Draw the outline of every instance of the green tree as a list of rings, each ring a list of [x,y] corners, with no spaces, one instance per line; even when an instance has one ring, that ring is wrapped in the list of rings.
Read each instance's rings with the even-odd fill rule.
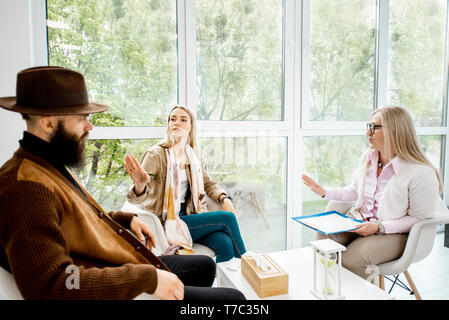
[[[311,85],[310,90],[311,100],[309,120],[316,121],[366,121],[373,108],[374,86],[374,43],[374,31],[376,14],[375,1],[359,0],[351,0],[342,2],[330,0],[311,1],[311,32],[310,37]]]
[[[212,0],[197,0],[197,66],[198,118],[205,120],[283,120],[282,105],[282,1],[276,0],[234,0],[230,1]]]
[[[49,25],[48,31],[50,64],[65,66],[81,72],[85,77],[91,100],[100,102],[110,106],[108,113],[123,119],[125,126],[138,126],[159,124],[156,120],[160,117],[164,118],[168,107],[177,101],[176,9],[174,1],[160,1],[78,0],[74,1],[58,0],[47,1]]]
[[[444,74],[448,72],[445,63],[445,49],[447,0],[411,1],[398,0],[391,3],[390,23],[391,61],[391,78],[389,82],[389,103],[403,105],[411,110],[416,124],[422,126],[441,126],[443,122],[443,116]]]

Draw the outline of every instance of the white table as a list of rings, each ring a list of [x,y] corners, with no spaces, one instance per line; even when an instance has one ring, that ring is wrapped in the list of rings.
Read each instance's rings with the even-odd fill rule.
[[[315,296],[311,294],[310,290],[313,286],[313,251],[311,247],[305,247],[303,248],[295,249],[270,253],[268,255],[282,268],[289,274],[289,293],[265,298],[265,299],[288,300],[316,300]],[[383,290],[346,269],[342,268],[341,278],[342,282],[342,295],[349,300],[381,300],[394,299],[394,297]],[[244,294],[247,299],[254,300],[261,299],[242,275],[240,269],[233,271],[226,267],[228,262],[224,262],[217,265],[217,278],[219,286],[239,289]]]

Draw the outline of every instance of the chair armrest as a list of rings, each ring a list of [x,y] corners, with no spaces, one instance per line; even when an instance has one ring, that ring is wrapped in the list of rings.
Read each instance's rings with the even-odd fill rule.
[[[449,214],[445,215],[440,215],[434,218],[421,220],[414,224],[411,229],[402,255],[399,259],[381,264],[379,266],[382,275],[393,275],[401,273],[409,267],[413,263],[421,260],[428,256],[432,249],[434,244],[436,227],[440,224],[449,223]]]
[[[163,254],[169,246],[168,240],[165,235],[165,232],[161,223],[159,219],[156,215],[151,212],[142,209],[142,205],[135,205],[130,203],[126,201],[122,207],[121,210],[125,212],[131,212],[137,214],[139,219],[149,226],[150,229],[154,236],[156,243],[156,248],[153,249],[153,253],[157,255]]]
[[[19,290],[17,286],[14,278],[13,275],[6,270],[2,267],[0,267],[0,300],[23,300],[23,297]]]
[[[156,247],[152,250],[154,254],[159,255],[163,254],[169,246],[170,246],[166,237],[164,229],[158,217],[154,214],[148,211],[142,209],[142,205],[135,205],[130,203],[126,201],[121,209],[122,211],[136,213],[141,220],[150,227],[150,229],[154,236],[156,241]],[[200,254],[209,256],[213,258],[217,255],[214,250],[210,248],[195,242],[193,245],[194,250],[195,250],[194,254]],[[211,205],[215,204],[215,206],[219,209],[213,210],[216,207],[210,208],[208,202],[208,207],[210,211],[217,211],[221,210],[221,205],[214,202],[214,201],[207,197],[205,200],[211,202]]]
[[[431,251],[433,247],[435,236],[436,227],[440,224],[444,224],[449,223],[449,214],[440,214],[433,218],[421,220],[415,223],[411,228],[403,255],[412,255],[413,257],[412,262],[416,262],[426,257]]]

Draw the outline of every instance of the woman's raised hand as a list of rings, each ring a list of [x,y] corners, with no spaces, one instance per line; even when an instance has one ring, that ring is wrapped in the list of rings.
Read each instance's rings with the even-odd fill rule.
[[[321,197],[324,197],[326,193],[326,190],[320,186],[317,182],[310,177],[304,174],[301,176],[304,184],[312,191],[317,194]]]
[[[125,160],[124,165],[129,175],[134,182],[135,184],[135,188],[136,194],[141,194],[145,188],[145,185],[150,181],[150,177],[146,171],[143,168],[135,157],[128,154],[125,156]]]

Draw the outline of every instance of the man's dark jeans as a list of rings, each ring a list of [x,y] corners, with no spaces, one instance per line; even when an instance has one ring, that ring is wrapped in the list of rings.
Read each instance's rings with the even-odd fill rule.
[[[216,272],[216,265],[213,259],[207,256],[199,255],[169,255],[159,257],[184,284],[184,300],[244,300],[245,298],[241,292],[235,289],[227,288],[221,288],[211,287],[214,281]]]

